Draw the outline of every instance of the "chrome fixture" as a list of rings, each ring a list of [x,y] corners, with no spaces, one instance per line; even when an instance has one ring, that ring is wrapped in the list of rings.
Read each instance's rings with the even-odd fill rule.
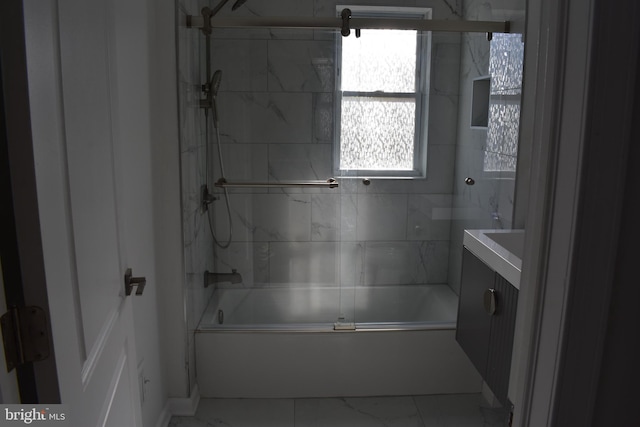
[[[214,8],[204,7],[201,10],[201,16],[187,15],[186,20],[187,27],[194,28],[200,28],[205,35],[210,35],[212,30],[211,19],[213,17],[224,7],[229,0],[221,0]],[[244,4],[247,0],[237,0],[232,7],[232,11],[236,10]]]
[[[215,196],[211,193],[209,191],[207,185],[201,185],[200,190],[200,204],[202,212],[204,212],[208,211],[208,205],[219,199],[219,198]]]
[[[208,270],[204,272],[204,287],[207,288],[211,284],[213,284],[225,282],[229,282],[233,284],[241,283],[243,279],[240,273],[238,273],[236,269],[232,269],[232,273],[221,273],[209,272]]]
[[[208,81],[208,82],[202,85],[202,90],[206,97],[200,100],[200,108],[208,109],[212,109],[212,117],[214,126],[217,130],[219,124],[216,100],[220,86],[221,80],[221,70],[216,70]]]
[[[376,18],[352,17],[349,10],[345,9],[340,17],[255,17],[221,18],[211,19],[228,0],[222,0],[213,10],[210,14],[205,14],[201,16],[187,15],[187,27],[196,28],[201,28],[205,31],[209,31],[213,28],[247,28],[264,27],[298,29],[310,28],[317,29],[338,29],[345,36],[349,34],[352,28],[357,30],[366,29],[388,29],[430,31],[459,32],[511,33],[510,21],[469,21],[405,19],[401,18]],[[234,6],[239,7],[244,1],[238,0]]]
[[[146,284],[146,277],[132,277],[132,268],[127,268],[125,272],[124,281],[125,295],[127,296],[131,295],[134,287],[136,287],[136,295],[142,295]]]
[[[332,178],[325,180],[290,181],[274,182],[229,182],[222,178],[215,183],[215,187],[222,188],[289,188],[312,187],[335,188],[339,187],[339,184],[336,179]]]
[[[201,29],[205,37],[206,65],[206,75],[207,81],[202,86],[202,90],[204,94],[204,98],[200,100],[199,106],[204,110],[205,120],[205,182],[201,187],[200,196],[201,194],[200,204],[202,211],[206,211],[211,235],[215,244],[220,248],[225,249],[229,247],[231,243],[233,235],[233,226],[231,216],[231,211],[228,193],[224,188],[225,203],[227,212],[228,224],[228,238],[226,242],[221,243],[216,236],[214,231],[213,222],[208,207],[217,198],[210,193],[208,188],[209,178],[209,109],[212,113],[212,120],[217,138],[218,158],[221,172],[223,178],[225,175],[221,149],[219,127],[219,120],[216,102],[217,95],[220,87],[222,70],[216,70],[212,75],[211,70],[211,37],[212,29],[210,25],[211,19],[224,5],[229,0],[223,0],[212,10],[207,7],[202,8],[201,12],[203,21],[205,24]],[[187,20],[188,26],[191,26],[190,22],[192,17],[188,15]],[[236,2],[235,8],[239,7],[242,3]]]

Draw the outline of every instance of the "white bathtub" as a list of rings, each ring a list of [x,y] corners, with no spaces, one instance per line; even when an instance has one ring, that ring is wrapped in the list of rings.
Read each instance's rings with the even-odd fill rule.
[[[244,397],[249,398],[292,397],[366,396],[458,393],[474,393],[480,391],[482,380],[455,341],[455,328],[457,297],[446,284],[361,287],[342,290],[330,287],[238,288],[216,290],[203,316],[196,334],[196,367],[198,384],[202,397]]]

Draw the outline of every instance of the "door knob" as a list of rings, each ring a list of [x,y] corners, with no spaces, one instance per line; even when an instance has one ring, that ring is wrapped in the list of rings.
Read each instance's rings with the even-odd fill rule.
[[[136,295],[142,295],[146,284],[146,277],[132,277],[132,268],[127,268],[124,277],[125,293],[127,296],[131,295],[133,288],[136,287]]]

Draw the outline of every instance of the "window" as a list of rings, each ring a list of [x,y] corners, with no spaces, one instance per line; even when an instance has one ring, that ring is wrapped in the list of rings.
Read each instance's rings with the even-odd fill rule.
[[[494,34],[490,47],[489,71],[491,78],[486,148],[484,154],[484,172],[494,174],[513,177],[516,170],[520,117],[520,111],[523,69],[524,47],[521,35],[517,34]]]
[[[354,30],[349,37],[340,37],[338,51],[336,110],[337,114],[335,162],[337,176],[367,175],[373,177],[424,177],[426,165],[426,122],[430,34],[409,30],[361,30],[361,37],[357,38]],[[419,8],[402,8],[338,6],[338,15],[344,7],[351,8],[353,17],[362,17],[424,19],[430,18],[430,10]]]

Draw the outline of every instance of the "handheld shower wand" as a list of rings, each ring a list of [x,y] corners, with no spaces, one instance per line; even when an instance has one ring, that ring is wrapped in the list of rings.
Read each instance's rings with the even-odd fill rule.
[[[216,129],[218,129],[219,122],[216,99],[220,87],[221,79],[221,70],[214,71],[214,73],[209,84],[209,90],[208,97],[210,100],[210,106],[212,110],[212,115],[213,123]]]
[[[205,109],[205,115],[211,108],[213,116],[213,122],[216,129],[218,128],[219,121],[218,116],[216,100],[218,92],[220,87],[221,79],[221,70],[216,70],[211,77],[211,78],[207,83],[203,85],[202,90],[206,94],[206,98],[200,100],[200,107]]]
[[[220,88],[222,71],[218,69],[212,75],[208,82],[203,86],[203,90],[206,94],[206,99],[200,101],[200,107],[204,108],[205,116],[205,145],[206,149],[205,154],[205,183],[201,188],[201,205],[207,213],[211,235],[214,242],[219,247],[224,249],[230,246],[233,234],[233,227],[231,215],[231,210],[228,193],[226,187],[224,190],[224,196],[227,213],[229,234],[227,241],[223,243],[219,241],[215,234],[210,210],[208,209],[208,205],[217,199],[208,191],[208,185],[210,168],[209,161],[209,139],[208,112],[210,108],[212,112],[212,121],[215,129],[216,141],[221,178],[224,179],[225,175],[220,138],[219,121],[216,99]]]

